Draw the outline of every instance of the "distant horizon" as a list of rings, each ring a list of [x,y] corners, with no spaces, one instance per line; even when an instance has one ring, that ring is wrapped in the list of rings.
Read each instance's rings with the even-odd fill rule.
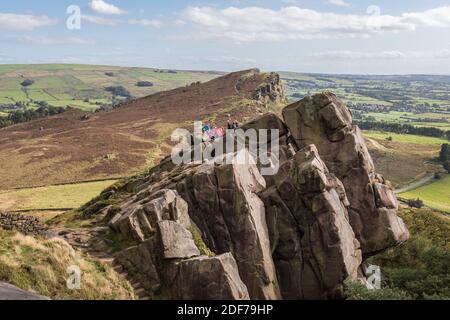
[[[450,76],[450,73],[441,73],[443,74],[433,73],[428,74],[422,73],[391,73],[393,74],[385,73],[381,74],[373,73],[345,73],[323,72],[309,72],[286,70],[265,70],[258,67],[251,67],[229,71],[208,69],[184,69],[168,67],[135,66],[107,64],[100,64],[66,63],[51,62],[47,63],[0,63],[0,66],[41,66],[50,65],[73,66],[99,66],[103,67],[126,68],[136,68],[162,70],[171,70],[185,72],[207,72],[221,74],[226,74],[245,70],[258,69],[262,72],[291,73],[299,74],[322,75],[347,76]]]
[[[0,10],[0,64],[70,63],[149,67],[149,64],[180,70],[242,70],[257,65],[264,70],[294,70],[300,73],[362,75],[450,75],[450,5],[448,0],[401,0],[397,1],[379,0],[207,0],[140,1],[136,0],[71,0],[49,1],[20,0],[3,4]]]

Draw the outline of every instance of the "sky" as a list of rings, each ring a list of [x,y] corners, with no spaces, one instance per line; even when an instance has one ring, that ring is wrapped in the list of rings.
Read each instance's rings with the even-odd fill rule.
[[[18,0],[12,1],[0,0],[0,64],[61,63],[94,64],[196,70],[210,70],[231,71],[256,67],[266,71],[289,71],[319,73],[371,74],[450,74],[450,0],[218,0],[214,1],[152,0]]]

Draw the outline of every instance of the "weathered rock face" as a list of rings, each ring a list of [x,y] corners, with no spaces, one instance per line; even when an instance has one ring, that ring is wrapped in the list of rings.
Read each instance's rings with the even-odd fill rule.
[[[139,276],[147,290],[152,293],[154,297],[168,292],[173,299],[248,299],[248,292],[246,287],[241,281],[236,263],[232,255],[213,257],[202,256],[194,240],[190,230],[191,224],[188,214],[186,202],[173,190],[162,189],[152,193],[151,188],[143,190],[123,205],[120,212],[110,221],[110,226],[124,237],[138,241],[138,244],[120,252],[116,258],[130,271]],[[193,272],[202,272],[194,275]]]
[[[272,103],[281,103],[285,102],[285,95],[284,88],[281,81],[279,74],[275,73],[271,73],[268,77],[264,84],[257,89],[253,95],[253,98],[263,103],[267,107]]]
[[[236,262],[231,253],[227,253],[212,258],[200,257],[188,260],[182,261],[179,266],[179,275],[175,279],[175,283],[173,287],[175,290],[172,295],[184,299],[195,299],[202,300],[207,299],[216,300],[229,299],[248,300],[249,296],[245,285],[240,279]],[[191,284],[197,284],[195,287]]]
[[[188,258],[200,255],[190,237],[188,229],[190,224],[189,217],[201,231],[203,240],[211,251],[218,255],[232,253],[238,267],[240,276],[252,299],[281,299],[277,284],[276,274],[272,258],[263,202],[256,194],[265,188],[265,181],[255,164],[242,165],[234,163],[219,165],[206,164],[195,166],[177,167],[170,172],[165,172],[154,177],[155,183],[147,183],[135,198],[124,204],[120,213],[112,219],[111,226],[125,237],[130,236],[139,241],[144,241],[153,234],[152,230],[158,229],[161,234],[164,259]],[[177,217],[184,222],[184,228],[179,222],[158,221],[165,217]],[[233,269],[231,265],[225,270]],[[160,190],[165,190],[163,195]]]
[[[363,255],[386,249],[408,238],[408,232],[396,214],[397,202],[388,182],[375,173],[373,164],[358,128],[352,126],[350,111],[331,94],[325,93],[304,100],[284,109],[285,123],[273,114],[265,115],[243,126],[243,129],[279,129],[279,135],[264,141],[269,153],[274,153],[276,144],[271,139],[279,138],[279,170],[272,176],[262,177],[262,164],[258,161],[242,163],[236,161],[238,155],[249,156],[248,150],[223,156],[234,160],[229,162],[175,165],[166,160],[151,170],[147,176],[134,179],[122,188],[128,192],[133,191],[135,195],[123,202],[110,221],[110,228],[133,243],[118,254],[117,259],[132,273],[139,274],[147,290],[157,298],[189,299],[337,299],[341,297],[344,280],[358,279]]]
[[[349,211],[350,222],[360,243],[364,254],[368,255],[407,240],[410,236],[403,222],[396,214],[398,204],[390,185],[381,175],[376,174],[373,162],[359,128],[352,125],[352,117],[348,108],[331,93],[327,92],[306,98],[284,109],[283,116],[287,125],[299,148],[312,144],[316,146],[320,155],[331,172],[343,182],[350,204]]]
[[[347,279],[356,280],[358,269],[362,261],[361,253],[358,242],[349,223],[346,207],[347,199],[341,183],[328,170],[318,154],[317,149],[313,146],[308,146],[298,152],[293,159],[285,162],[276,178],[275,184],[261,194],[265,202],[273,252],[273,258],[276,265],[283,297],[287,299],[330,299],[339,297],[342,283]]]

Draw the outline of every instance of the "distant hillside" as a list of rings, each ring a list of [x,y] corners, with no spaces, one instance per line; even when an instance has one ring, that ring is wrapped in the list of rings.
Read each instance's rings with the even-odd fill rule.
[[[244,121],[266,111],[271,101],[278,103],[284,98],[278,74],[261,73],[257,70],[248,70],[231,74],[203,83],[196,83],[173,90],[157,93],[137,100],[107,112],[87,113],[73,109],[62,114],[0,129],[0,163],[2,175],[0,189],[61,183],[113,177],[132,174],[152,165],[164,155],[170,152],[168,138],[175,128],[184,127],[192,129],[193,121],[205,119],[226,126],[226,114],[231,114],[239,120]],[[164,73],[168,78],[174,75]]]
[[[85,110],[93,110],[103,105],[109,105],[114,103],[114,93],[104,90],[109,87],[122,86],[129,92],[132,97],[141,97],[158,92],[172,89],[199,81],[204,82],[212,79],[222,74],[214,72],[206,72],[166,70],[143,68],[85,65],[45,64],[41,65],[0,65],[0,116],[11,109],[17,102],[32,108],[36,106],[36,102],[44,101],[53,106],[69,106]]]
[[[285,83],[287,96],[294,100],[300,99],[307,95],[309,95],[326,90],[330,90],[336,94],[351,106],[360,104],[377,105],[387,107],[393,107],[397,111],[423,111],[424,108],[429,107],[429,111],[446,111],[450,106],[450,76],[416,75],[382,76],[384,75],[349,75],[327,74],[313,74],[289,72],[279,72]]]

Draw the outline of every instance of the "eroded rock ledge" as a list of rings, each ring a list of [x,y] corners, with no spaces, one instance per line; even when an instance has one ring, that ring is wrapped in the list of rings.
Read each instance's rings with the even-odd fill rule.
[[[337,299],[341,297],[344,281],[363,278],[361,265],[365,257],[408,240],[409,234],[402,220],[396,216],[397,200],[388,181],[376,172],[359,129],[352,125],[351,111],[331,93],[323,93],[303,100],[284,109],[284,121],[272,114],[265,115],[244,126],[248,128],[280,129],[280,169],[275,176],[263,177],[257,164],[221,164],[207,163],[174,166],[167,161],[152,169],[148,175],[129,182],[124,188],[135,193],[118,207],[109,209],[110,227],[124,239],[132,240],[135,244],[117,254],[117,258],[129,271],[139,275],[154,298],[191,299]]]

